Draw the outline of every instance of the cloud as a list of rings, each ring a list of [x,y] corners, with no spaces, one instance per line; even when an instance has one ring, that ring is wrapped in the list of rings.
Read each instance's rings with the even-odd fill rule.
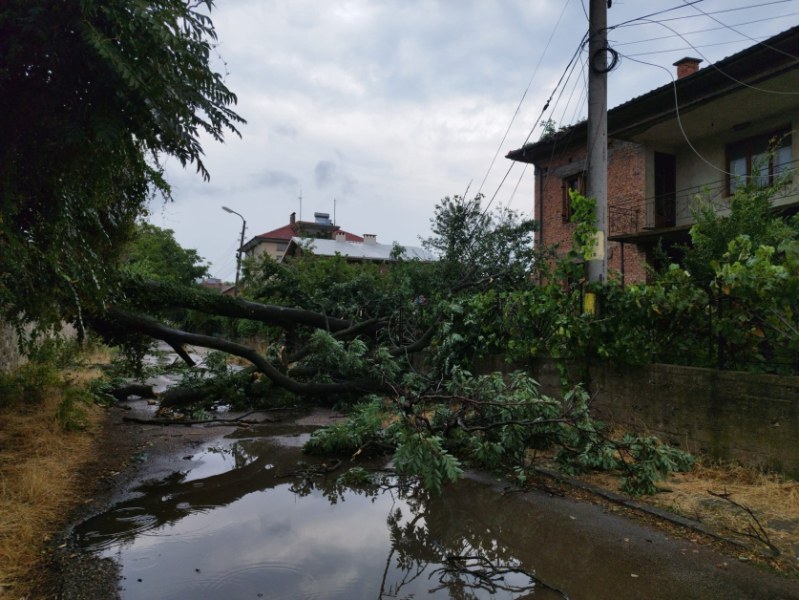
[[[229,237],[218,232],[221,203],[244,214],[251,229],[264,232],[284,224],[292,211],[333,210],[336,199],[339,220],[348,230],[374,233],[412,246],[419,235],[427,237],[435,203],[444,196],[482,189],[496,206],[513,200],[515,209],[532,212],[534,193],[533,169],[503,159],[508,151],[518,148],[542,117],[566,125],[585,116],[585,64],[579,64],[543,115],[542,111],[588,26],[581,3],[544,0],[409,0],[402,2],[366,0],[237,0],[218,3],[212,14],[219,38],[220,70],[240,101],[236,109],[249,122],[241,127],[242,139],[230,134],[223,145],[204,138],[203,147],[212,183],[202,183],[192,168],[183,169],[173,161],[168,170],[176,201],[165,214],[164,225],[174,229],[178,240],[208,257],[228,256],[228,246],[236,243],[237,227],[232,218]],[[644,51],[643,59],[672,71],[671,62],[685,55],[685,40],[669,37],[670,32],[649,20],[613,30],[612,43],[626,57],[608,79],[610,107],[671,81],[667,71],[634,59]],[[613,3],[608,24],[620,23],[675,4],[666,0],[655,0],[646,10],[631,1]],[[686,32],[714,25],[690,7],[665,15],[687,17],[669,25]],[[752,44],[743,38],[731,46],[698,46],[710,62]],[[745,28],[753,38],[775,33],[784,25],[779,20]],[[704,0],[705,11],[746,6],[745,0]],[[757,8],[736,15],[742,23],[757,16]],[[733,33],[716,32],[711,41],[723,41]],[[496,153],[497,157],[485,184],[481,184]],[[503,142],[512,117],[513,125]]]
[[[316,164],[314,170],[315,182],[317,187],[328,187],[335,181],[337,174],[337,166],[330,161],[321,161]]]
[[[256,174],[250,179],[250,187],[284,188],[292,190],[296,190],[300,185],[299,180],[294,176],[287,172],[270,170],[266,170]]]
[[[339,164],[329,160],[322,160],[317,162],[314,168],[314,179],[316,187],[320,189],[327,189],[336,192],[350,194],[354,192],[356,185],[352,177],[345,173],[342,169]]]

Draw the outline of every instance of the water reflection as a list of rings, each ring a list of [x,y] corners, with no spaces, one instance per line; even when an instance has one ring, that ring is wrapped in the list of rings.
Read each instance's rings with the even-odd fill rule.
[[[564,594],[541,582],[483,521],[476,519],[468,495],[431,498],[422,489],[379,471],[368,485],[347,486],[338,471],[327,474],[330,464],[305,462],[298,449],[255,438],[210,448],[194,462],[201,462],[200,468],[141,485],[133,496],[75,528],[75,537],[83,546],[117,558],[122,566],[124,598],[410,598],[422,596],[463,599],[492,598],[566,598]],[[484,502],[473,495],[479,506]]]

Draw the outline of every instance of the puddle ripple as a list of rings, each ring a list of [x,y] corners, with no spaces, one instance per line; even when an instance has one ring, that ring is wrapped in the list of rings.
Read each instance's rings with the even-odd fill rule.
[[[264,562],[233,569],[203,583],[202,598],[211,595],[227,594],[227,598],[234,597],[254,598],[259,597],[281,599],[315,600],[326,596],[327,592],[314,576],[293,565],[273,562]],[[324,590],[325,595],[321,595]]]

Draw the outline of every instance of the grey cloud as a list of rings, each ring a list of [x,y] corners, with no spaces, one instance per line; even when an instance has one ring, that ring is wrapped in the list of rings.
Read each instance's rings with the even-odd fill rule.
[[[266,170],[254,175],[252,179],[252,183],[258,186],[262,186],[270,188],[298,188],[300,184],[298,179],[291,174],[281,171]]]
[[[334,184],[337,177],[337,165],[330,161],[319,161],[314,169],[314,174],[316,186],[320,188],[324,187],[328,187]]]
[[[275,125],[272,129],[272,136],[276,138],[287,138],[292,140],[297,138],[298,132],[297,128],[292,125],[284,124]]]
[[[316,165],[314,169],[314,179],[317,188],[326,188],[335,192],[350,194],[354,192],[356,186],[355,182],[345,171],[341,169],[340,165],[330,160],[321,160]]]

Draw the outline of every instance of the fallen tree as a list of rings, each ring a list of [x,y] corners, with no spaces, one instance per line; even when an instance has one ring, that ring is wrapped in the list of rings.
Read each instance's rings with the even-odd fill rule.
[[[159,339],[171,346],[189,366],[195,363],[185,346],[200,346],[242,359],[250,365],[244,372],[195,378],[188,387],[173,389],[161,398],[162,406],[176,407],[190,403],[225,402],[232,386],[268,381],[271,390],[280,389],[305,401],[348,403],[354,408],[349,423],[320,430],[307,450],[356,457],[376,451],[393,453],[399,471],[420,476],[426,487],[435,491],[460,476],[465,466],[473,465],[503,472],[523,483],[538,448],[552,450],[551,455],[567,470],[604,468],[620,471],[630,493],[653,492],[657,478],[690,464],[690,457],[649,438],[610,439],[591,417],[589,395],[578,386],[557,400],[540,395],[537,384],[524,374],[474,376],[472,372],[482,356],[502,338],[495,321],[473,320],[487,308],[473,306],[474,299],[501,302],[504,293],[531,285],[531,223],[518,221],[515,214],[488,215],[480,209],[480,198],[471,201],[446,199],[436,214],[434,230],[447,238],[434,237],[430,243],[444,258],[432,264],[400,259],[386,268],[347,264],[343,258],[325,259],[310,256],[294,263],[277,264],[268,259],[246,265],[242,298],[227,297],[174,284],[131,278],[119,287],[125,292],[101,314],[92,314],[91,326],[113,343],[135,345],[143,339]],[[177,308],[225,321],[227,336],[211,335],[186,328],[202,320],[188,316],[185,328],[155,317]],[[483,339],[480,346],[466,342],[465,331],[470,330],[471,339]],[[257,337],[258,344],[242,342],[243,334]]]

